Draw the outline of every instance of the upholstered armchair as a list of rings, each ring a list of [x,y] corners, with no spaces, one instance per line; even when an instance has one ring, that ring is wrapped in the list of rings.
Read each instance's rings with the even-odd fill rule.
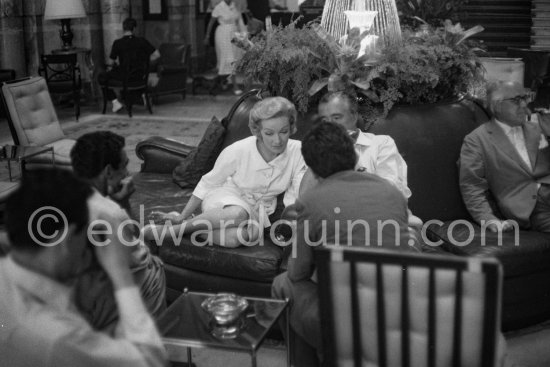
[[[55,160],[56,165],[67,168],[71,166],[70,151],[76,140],[66,138],[61,128],[45,79],[41,77],[32,77],[5,83],[2,87],[2,99],[6,112],[9,126],[15,145],[21,145],[50,146],[54,148]],[[26,164],[51,164],[51,156],[49,153],[26,160]]]
[[[190,45],[186,45],[182,43],[162,43],[159,48],[160,57],[155,64],[151,71],[152,75],[150,78],[150,91],[154,103],[158,103],[158,96],[169,94],[181,94],[185,99],[190,54],[191,50]],[[156,78],[154,75],[156,72]]]
[[[15,78],[15,70],[11,69],[0,69],[0,84],[7,81],[14,80]],[[5,117],[5,112],[4,107],[2,103],[0,103],[0,117]]]

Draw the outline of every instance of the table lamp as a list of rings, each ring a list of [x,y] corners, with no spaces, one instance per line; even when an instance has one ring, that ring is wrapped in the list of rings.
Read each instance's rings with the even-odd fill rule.
[[[73,48],[72,44],[73,34],[70,25],[71,19],[76,18],[82,18],[87,16],[81,0],[47,0],[44,13],[44,20],[61,20],[61,24],[60,37],[62,41],[64,51]]]

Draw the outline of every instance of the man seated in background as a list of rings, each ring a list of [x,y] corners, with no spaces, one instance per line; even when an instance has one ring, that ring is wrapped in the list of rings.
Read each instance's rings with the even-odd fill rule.
[[[476,222],[494,232],[511,230],[515,227],[545,232],[550,232],[550,149],[547,138],[550,133],[550,115],[546,114],[537,115],[539,122],[529,121],[531,113],[527,106],[531,93],[520,84],[511,82],[496,82],[489,87],[487,93],[487,104],[493,118],[477,128],[464,138],[460,158],[460,189],[467,208]]]
[[[78,138],[71,152],[72,165],[75,175],[90,185],[93,190],[93,194],[89,199],[90,221],[94,221],[106,213],[115,217],[122,223],[126,223],[123,228],[124,239],[131,249],[130,265],[135,281],[139,288],[146,306],[150,313],[156,318],[165,308],[165,275],[162,261],[157,257],[151,254],[148,247],[139,239],[139,230],[129,222],[129,198],[135,190],[127,169],[128,158],[124,150],[125,142],[123,137],[108,131],[98,131],[86,134]],[[118,316],[110,285],[105,275],[100,270],[81,279],[77,294],[79,308],[86,316],[91,324],[98,330],[111,330],[117,323]]]
[[[27,171],[18,190],[8,198],[6,205],[6,226],[11,246],[9,254],[0,260],[0,365],[12,367],[28,366],[39,367],[75,366],[150,367],[166,365],[165,352],[159,335],[152,320],[146,310],[129,268],[130,258],[129,248],[121,244],[115,231],[92,238],[99,243],[108,243],[104,246],[93,246],[88,242],[87,233],[89,223],[87,202],[92,194],[91,187],[75,178],[70,171],[53,169]],[[73,301],[74,283],[95,265],[103,268],[115,292],[116,305],[120,317],[114,337],[95,330],[78,312]],[[120,226],[119,219],[104,212],[99,218],[112,228]]]
[[[290,321],[294,353],[295,366],[318,366],[319,362],[317,356],[321,354],[321,334],[319,314],[319,299],[317,291],[313,253],[314,247],[333,244],[346,245],[380,247],[402,251],[415,251],[410,245],[410,239],[407,227],[407,203],[405,197],[388,181],[374,174],[355,171],[357,159],[353,142],[343,127],[329,122],[322,122],[310,130],[302,141],[302,154],[315,179],[318,184],[301,194],[295,205],[297,213],[296,254],[289,259],[288,271],[276,277],[272,286],[272,294],[275,298],[290,299]],[[383,226],[380,221],[388,221]]]
[[[117,80],[120,84],[124,79],[128,71],[140,66],[141,61],[147,58],[153,61],[160,57],[160,53],[144,38],[133,35],[137,24],[136,20],[132,18],[128,18],[123,21],[123,37],[114,41],[109,58],[118,63],[111,70],[104,72],[98,74],[98,82],[101,86],[108,85],[110,80]],[[117,112],[123,107],[113,90],[108,87],[105,98],[112,101],[112,111]],[[143,71],[148,73],[148,70]]]

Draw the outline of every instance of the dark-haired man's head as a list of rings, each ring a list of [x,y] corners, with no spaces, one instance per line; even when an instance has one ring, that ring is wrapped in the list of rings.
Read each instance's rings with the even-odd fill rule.
[[[37,169],[26,172],[17,190],[6,201],[6,227],[10,242],[12,256],[22,262],[28,261],[27,266],[39,268],[39,272],[45,273],[61,281],[71,278],[77,274],[90,263],[90,250],[86,241],[88,218],[88,210],[87,201],[93,192],[88,184],[78,179],[69,170],[55,169]],[[40,256],[48,256],[48,261],[39,261]]]
[[[123,137],[109,131],[98,131],[83,135],[78,139],[71,151],[71,159],[74,172],[76,176],[90,183],[104,195],[107,195],[109,186],[115,190],[120,184],[122,179],[128,176],[128,158],[124,150],[125,142]]]
[[[126,18],[123,22],[123,31],[126,31],[133,32],[137,25],[137,23],[135,19],[131,18]]]
[[[311,129],[302,140],[302,154],[306,163],[311,169],[315,175],[321,178],[326,178],[338,172],[348,170],[353,170],[357,161],[357,156],[355,151],[353,142],[344,128],[337,124],[329,122],[321,122]]]
[[[337,92],[330,92],[324,95],[321,99],[318,106],[318,113],[321,120],[327,122],[332,122],[341,125],[347,130],[356,130],[359,117],[358,110],[358,105],[355,97],[344,91],[339,91]]]

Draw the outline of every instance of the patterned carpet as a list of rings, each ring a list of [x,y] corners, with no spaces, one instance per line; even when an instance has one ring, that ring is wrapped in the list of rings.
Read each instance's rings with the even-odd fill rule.
[[[75,139],[86,133],[102,130],[109,130],[125,137],[126,141],[126,145],[125,149],[129,158],[129,172],[137,172],[140,170],[141,160],[136,157],[135,150],[136,145],[141,141],[152,136],[160,136],[165,137],[182,142],[189,145],[197,145],[209,123],[209,119],[199,118],[194,119],[151,116],[135,116],[132,118],[125,116],[118,116],[97,114],[85,117],[80,122],[67,124],[63,126],[63,130],[68,137]],[[7,162],[0,162],[0,180],[8,180]],[[17,166],[15,168],[15,175],[19,174]],[[18,165],[12,163],[12,168]]]
[[[142,116],[130,118],[126,116],[117,116],[91,115],[81,122],[71,126],[64,127],[65,133],[71,138],[76,139],[85,133],[102,130],[108,130],[125,137],[126,141],[126,145],[125,149],[130,160],[129,168],[130,172],[138,172],[140,168],[141,160],[138,159],[135,153],[135,148],[138,143],[152,136],[160,136],[183,142],[189,145],[197,145],[201,138],[210,121],[206,119],[178,119],[162,117],[148,116]]]

